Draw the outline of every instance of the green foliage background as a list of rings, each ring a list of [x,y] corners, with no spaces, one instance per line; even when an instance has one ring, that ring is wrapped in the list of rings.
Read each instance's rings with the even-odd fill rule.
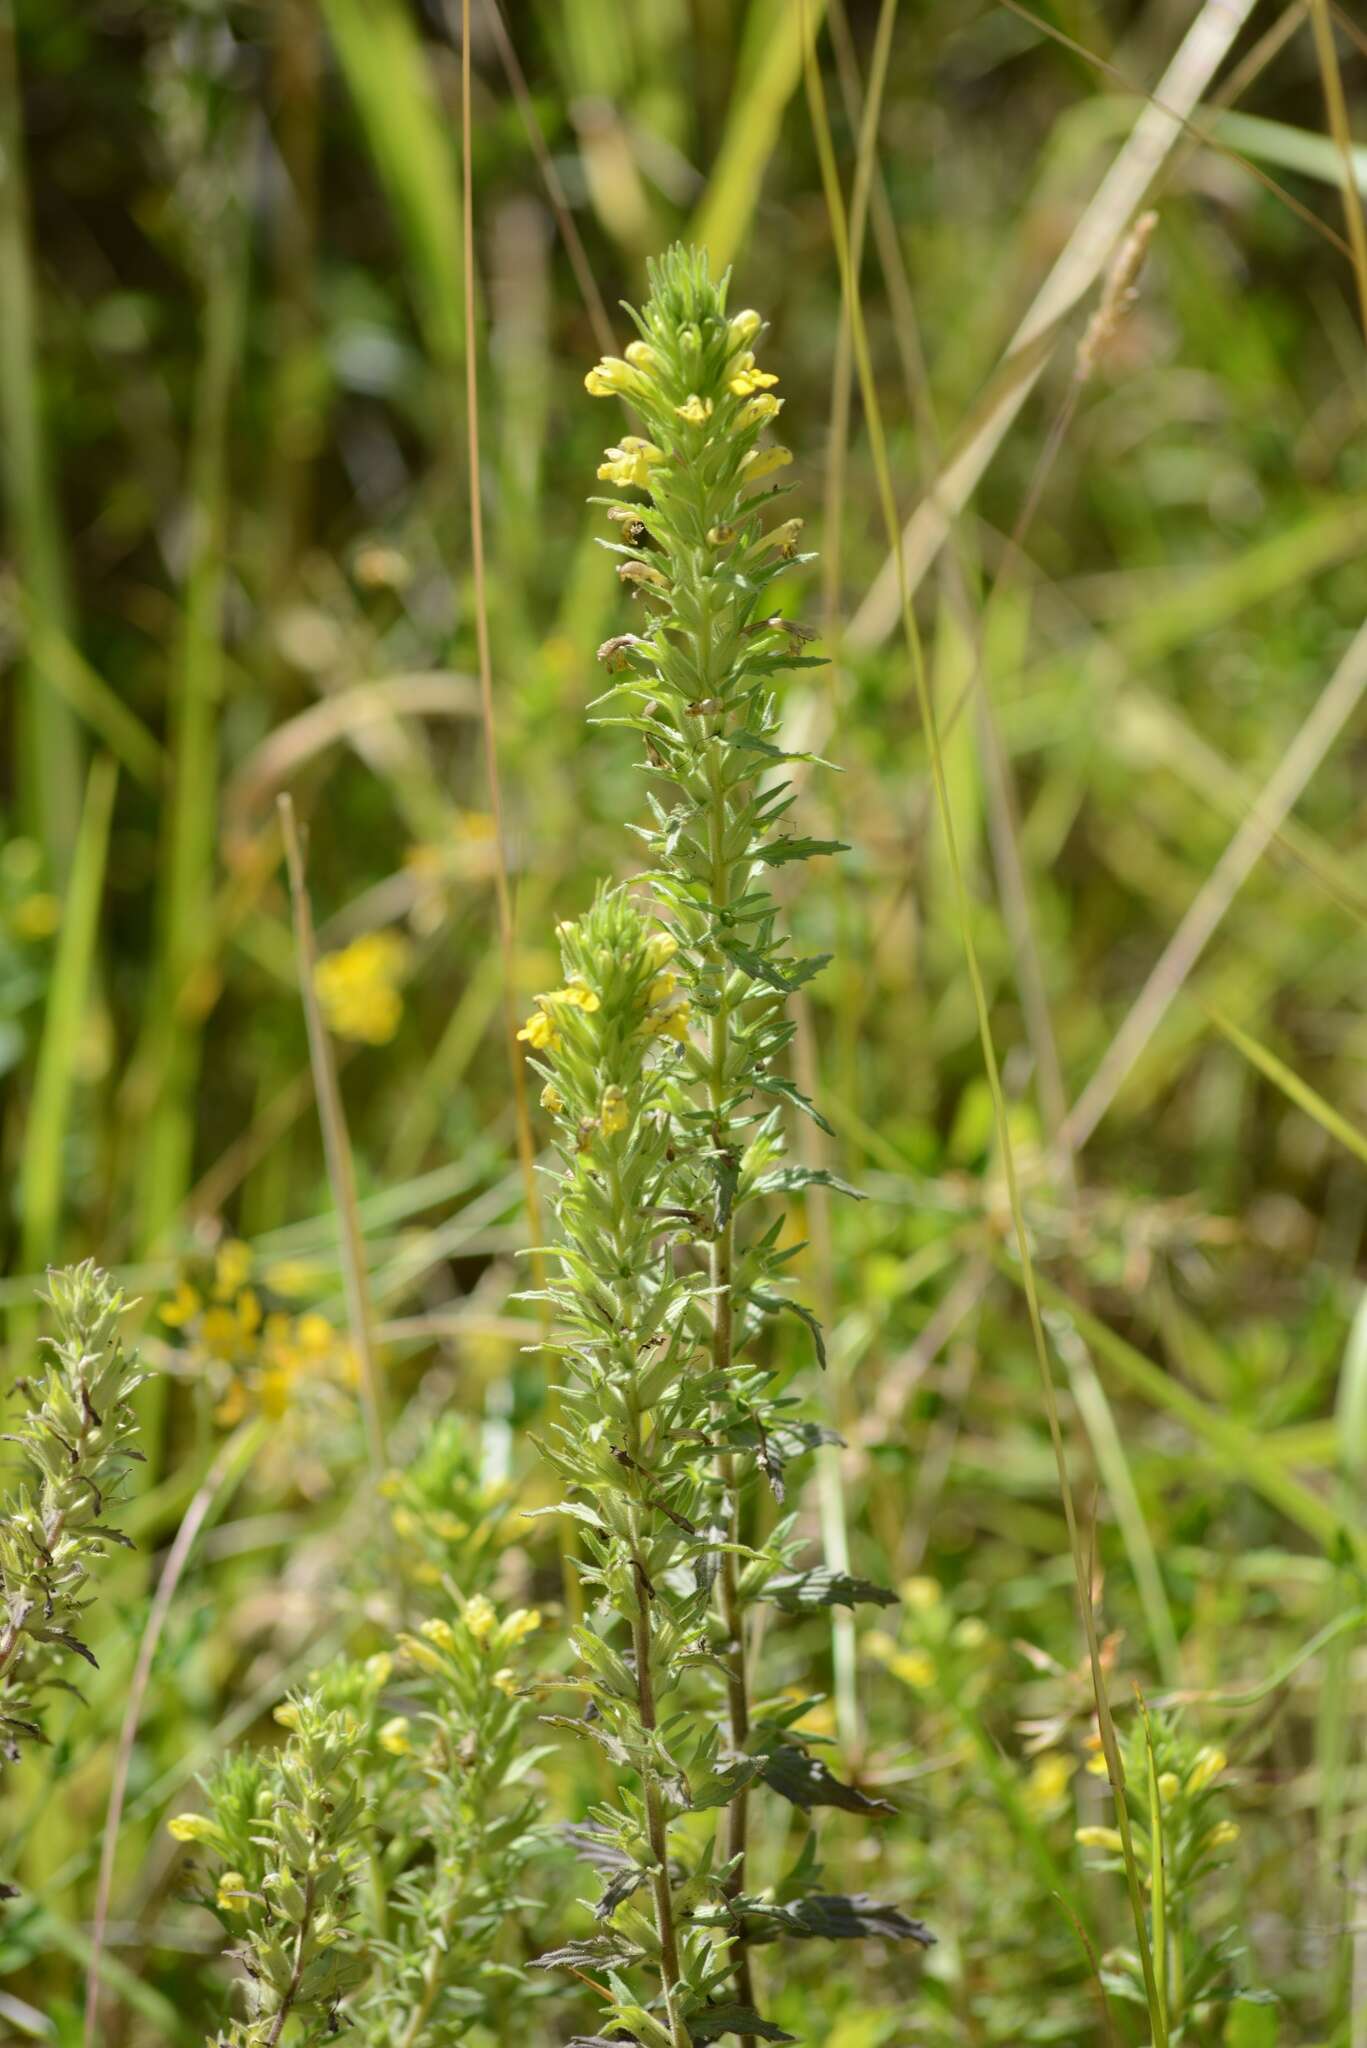
[[[101,1667],[49,1756],[15,1774],[3,1853],[28,1894],[0,1932],[0,2038],[76,2041],[103,1804],[149,1578],[218,1449],[223,1391],[153,1309],[225,1236],[302,1270],[306,1302],[343,1325],[336,1236],[313,1103],[274,796],[294,792],[324,951],[383,927],[406,937],[401,1018],[384,1044],[338,1040],[398,1460],[443,1407],[468,1417],[471,1460],[535,1505],[543,1374],[514,1296],[527,1232],[516,1165],[478,696],[465,456],[458,23],[407,0],[0,1],[0,388],[10,562],[0,592],[6,690],[0,902],[4,1306],[12,1374],[30,1359],[42,1267],[94,1251],[148,1304],[146,1348],[173,1372],[143,1404],[150,1460],[94,1639]],[[1074,1483],[1095,1543],[1099,1623],[1115,1633],[1113,1700],[1189,1692],[1189,1727],[1228,1750],[1237,1851],[1193,1912],[1242,1935],[1241,1978],[1281,2003],[1200,2014],[1185,2039],[1363,2044],[1367,1814],[1361,1564],[1367,1545],[1367,1325],[1358,1314],[1367,1115],[1361,718],[1352,647],[1367,601],[1363,354],[1350,231],[1310,10],[1255,7],[1149,194],[1159,218],[1136,302],[1080,390],[1074,353],[1093,299],[1059,323],[1022,410],[915,592],[1047,1312]],[[1055,1721],[1062,1753],[1080,1759],[1089,1710],[1069,1551],[908,661],[877,581],[886,557],[865,420],[831,427],[841,289],[801,66],[814,35],[848,201],[879,9],[777,0],[529,0],[506,14],[516,72],[477,0],[473,137],[488,593],[521,1002],[555,973],[544,935],[630,860],[644,790],[627,742],[588,725],[596,645],[630,619],[585,506],[606,425],[581,381],[651,252],[689,232],[736,268],[733,302],[765,311],[814,564],[789,600],[832,658],[789,690],[792,742],[839,759],[803,796],[803,828],[854,850],[808,870],[790,910],[801,948],[836,956],[809,996],[796,1073],[831,1119],[821,1160],[872,1197],[859,1208],[809,1201],[800,1271],[830,1324],[829,1403],[850,1443],[803,1495],[804,1526],[887,1584],[934,1579],[874,1637],[807,1619],[772,1649],[776,1685],[859,1672],[830,1722],[845,1770],[899,1808],[885,1824],[830,1817],[824,1852],[847,1884],[906,1901],[940,1936],[926,1963],[863,1944],[773,1970],[767,2010],[828,2048],[1108,2039],[1086,1954],[1126,1937],[1123,1884],[1089,1871],[1072,1829],[1108,1818],[1092,1778],[1044,1785],[1020,1724]],[[1038,8],[906,0],[893,14],[861,295],[903,518],[992,405],[1012,336],[1193,20],[1212,33],[1220,9],[1070,0]],[[355,1498],[362,1440],[348,1403],[299,1399],[232,1478],[175,1602],[143,1713],[116,1876],[103,2038],[112,2045],[202,2041],[224,1996],[212,1923],[191,1905],[162,1823],[208,1756],[269,1735],[272,1705],[333,1648],[372,1649]],[[1056,1150],[1057,1100],[1077,1104],[1167,945],[1199,899],[1222,913],[1071,1161]],[[1337,673],[1338,724],[1289,816],[1264,793]],[[503,1560],[508,1587],[556,1599],[557,1563],[535,1521]],[[1326,6],[1356,132],[1367,122],[1362,29]],[[573,1927],[568,1866],[529,1928],[530,1953]],[[571,1752],[544,1768],[564,1812],[594,1796]],[[574,223],[596,308],[557,229],[542,157]],[[1237,888],[1221,856],[1252,819],[1264,843]],[[565,1991],[544,2011],[547,2043],[590,2023]],[[757,1856],[770,1879],[794,1846],[773,1836]]]

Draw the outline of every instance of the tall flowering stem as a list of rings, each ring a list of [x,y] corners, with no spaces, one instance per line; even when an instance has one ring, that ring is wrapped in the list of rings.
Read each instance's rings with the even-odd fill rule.
[[[793,796],[775,772],[784,760],[770,678],[804,663],[805,631],[772,608],[769,588],[797,554],[800,519],[764,527],[762,515],[778,492],[770,480],[792,460],[787,448],[760,442],[783,405],[753,351],[764,330],[756,312],[725,316],[725,287],[712,284],[703,258],[676,251],[653,274],[654,289],[626,358],[590,373],[590,391],[615,390],[640,414],[652,437],[609,452],[599,478],[649,489],[650,511],[614,503],[608,515],[622,527],[619,574],[650,610],[649,629],[608,644],[604,659],[626,677],[616,693],[620,716],[640,729],[668,790],[652,800],[653,885],[669,909],[690,996],[707,1029],[688,1053],[686,1127],[707,1229],[712,1366],[729,1393],[717,1420],[724,1433],[734,1405],[754,1418],[744,1456],[728,1443],[717,1458],[730,1543],[717,1571],[730,1744],[743,1753],[752,1735],[743,1609],[737,1560],[742,1486],[775,1418],[766,1403],[769,1374],[752,1360],[760,1325],[786,1303],[773,1286],[784,1260],[773,1229],[745,1232],[748,1205],[813,1177],[794,1168],[772,1169],[782,1147],[775,1095],[811,1108],[773,1068],[794,1030],[786,1015],[787,997],[825,963],[788,954],[765,878],[775,866],[842,849],[778,830]],[[727,1811],[722,1842],[733,1897],[744,1891],[748,1801],[743,1790]],[[743,1951],[737,1992],[751,1996]]]
[[[622,397],[643,427],[608,449],[598,478],[640,495],[605,499],[621,579],[643,608],[640,624],[599,649],[613,682],[598,708],[603,722],[637,730],[657,779],[643,836],[653,863],[639,882],[649,908],[622,890],[604,893],[583,921],[561,927],[564,986],[540,997],[522,1032],[547,1082],[541,1100],[557,1120],[560,1283],[551,1291],[568,1363],[565,1423],[545,1448],[568,1484],[563,1509],[585,1525],[591,1617],[575,1637],[593,1717],[572,1723],[636,1781],[582,1831],[585,1855],[609,1875],[596,1915],[608,1931],[544,1958],[610,1982],[612,2024],[659,2048],[736,2033],[744,2043],[777,2036],[754,2008],[750,1948],[781,1936],[930,1938],[903,1914],[862,1897],[819,1893],[813,1837],[773,1894],[752,1896],[746,1878],[749,1789],[761,1781],[802,1809],[888,1810],[832,1775],[795,1728],[804,1706],[753,1698],[746,1651],[748,1609],[761,1598],[793,1612],[891,1595],[844,1574],[795,1570],[790,1521],[756,1548],[745,1496],[762,1473],[781,1502],[785,1461],[831,1436],[782,1393],[767,1325],[786,1311],[804,1320],[825,1358],[817,1319],[788,1292],[781,1197],[828,1175],[783,1163],[782,1106],[817,1113],[776,1065],[793,1034],[786,1001],[824,963],[789,952],[765,878],[777,866],[841,849],[783,829],[792,804],[771,678],[806,663],[806,633],[771,606],[770,585],[797,553],[801,521],[762,522],[789,451],[760,443],[781,405],[753,352],[763,324],[751,311],[731,317],[701,254],[676,247],[651,270],[652,292],[625,357],[604,359],[585,380],[592,395]],[[659,1990],[644,2002],[629,1987],[632,1964],[652,1969]],[[709,1806],[722,1817],[714,1840],[689,1818]],[[653,1917],[632,1903],[648,1884]]]

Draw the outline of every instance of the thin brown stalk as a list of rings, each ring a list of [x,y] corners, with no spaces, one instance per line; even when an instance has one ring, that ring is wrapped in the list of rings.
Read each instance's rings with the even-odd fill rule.
[[[543,136],[527,82],[498,0],[484,0],[485,10],[504,72],[520,113],[562,239],[601,352],[607,356],[615,352],[616,342],[611,322],[576,225],[561,178]]]
[[[278,804],[289,876],[301,992],[329,1180],[338,1217],[341,1259],[349,1329],[358,1360],[360,1398],[371,1470],[376,1481],[384,1474],[385,1462],[382,1389],[373,1343],[374,1323],[356,1187],[353,1157],[332,1047],[314,986],[317,952],[302,849],[291,797],[282,793]]]
[[[1361,322],[1367,338],[1367,232],[1355,166],[1352,136],[1328,0],[1310,0],[1311,20],[1331,134],[1341,159],[1343,174],[1343,204],[1350,245]]]

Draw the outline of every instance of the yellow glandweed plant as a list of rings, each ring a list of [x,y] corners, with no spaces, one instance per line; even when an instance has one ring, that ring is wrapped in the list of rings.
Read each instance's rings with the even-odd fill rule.
[[[813,1312],[788,1290],[783,1195],[829,1175],[784,1162],[783,1109],[818,1115],[778,1065],[793,1032],[787,1003],[824,962],[791,953],[766,881],[776,868],[842,849],[791,833],[774,676],[807,663],[807,633],[776,608],[771,587],[798,550],[801,520],[765,521],[790,452],[764,439],[782,404],[755,354],[764,326],[757,312],[731,314],[702,254],[678,246],[651,268],[651,293],[625,357],[604,359],[585,380],[591,395],[622,398],[640,426],[608,448],[598,477],[624,494],[604,501],[621,579],[642,617],[599,651],[612,680],[600,718],[640,734],[654,779],[644,836],[652,863],[635,888],[604,890],[584,918],[559,926],[563,983],[540,997],[522,1030],[555,1128],[558,1277],[549,1289],[565,1367],[561,1417],[544,1448],[566,1487],[560,1509],[580,1525],[588,1615],[574,1634],[579,1688],[593,1711],[571,1725],[600,1745],[616,1775],[616,1797],[593,1811],[583,1847],[608,1880],[596,1908],[601,1931],[543,1956],[607,1988],[605,2026],[657,2048],[722,2037],[781,2038],[756,2007],[750,1950],[778,1938],[930,1937],[894,1905],[820,1889],[812,1836],[776,1890],[758,1895],[747,1876],[749,1797],[761,1783],[804,1810],[827,1804],[871,1813],[879,1804],[836,1778],[797,1730],[802,1704],[756,1709],[747,1620],[756,1601],[792,1612],[894,1596],[846,1574],[800,1568],[788,1521],[762,1546],[749,1540],[748,1494],[766,1479],[781,1501],[785,1461],[828,1435],[783,1393],[769,1327],[785,1314],[803,1320],[824,1363],[823,1337]]]

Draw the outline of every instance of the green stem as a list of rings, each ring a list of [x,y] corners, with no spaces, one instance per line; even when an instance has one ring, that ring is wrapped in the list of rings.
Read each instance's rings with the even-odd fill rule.
[[[744,1622],[735,1552],[728,1549],[722,1556],[718,1579],[718,1600],[724,1631],[729,1742],[737,1756],[746,1753],[750,1731],[748,1683]],[[712,1368],[721,1381],[731,1370],[734,1352],[734,1223],[730,1212],[711,1244]],[[719,1151],[726,1146],[731,1132],[725,1121],[730,1041],[730,1013],[726,986],[729,962],[716,951],[717,1005],[711,1024],[708,1092],[713,1124],[712,1143]],[[730,868],[726,856],[727,801],[714,741],[709,766],[711,809],[709,828],[712,904],[723,911],[730,899]],[[735,1865],[726,1881],[727,1898],[736,1899],[744,1892],[748,1834],[748,1789],[743,1786],[725,1809],[722,1824],[722,1856]],[[728,1541],[736,1544],[740,1534],[740,1506],[734,1458],[729,1450],[720,1452],[717,1465],[728,1505]],[[737,1998],[740,2005],[754,2007],[753,1979],[748,1948],[737,1941],[734,1968]],[[754,2048],[753,2037],[742,2037],[742,2048]]]
[[[643,1766],[643,1786],[649,1844],[654,1864],[651,1885],[660,1950],[660,1969],[668,2029],[675,2048],[689,2048],[689,2035],[680,2011],[680,1969],[670,1881],[667,1831],[659,1784],[652,1765]],[[637,1602],[632,1624],[637,1683],[638,1711],[642,1728],[652,1735],[657,1725],[652,1662],[651,1594],[644,1570],[637,1562]],[[639,1449],[639,1425],[634,1433],[633,1457]],[[633,1528],[633,1552],[637,1547],[636,1533]]]

